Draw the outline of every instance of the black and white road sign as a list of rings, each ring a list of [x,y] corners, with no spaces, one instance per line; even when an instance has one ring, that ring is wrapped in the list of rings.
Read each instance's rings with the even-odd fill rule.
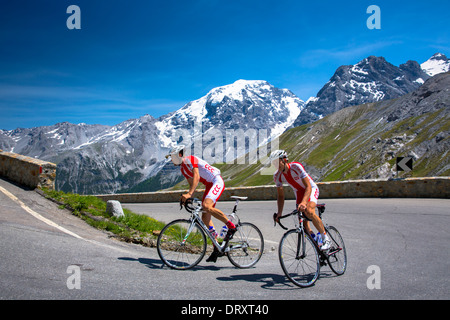
[[[413,167],[413,158],[411,157],[397,157],[396,162],[396,167],[397,171],[403,171],[407,172],[412,171]]]

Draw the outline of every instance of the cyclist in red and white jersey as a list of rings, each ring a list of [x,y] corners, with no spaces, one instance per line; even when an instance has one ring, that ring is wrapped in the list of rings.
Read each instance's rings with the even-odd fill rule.
[[[222,179],[220,175],[221,174],[220,170],[210,165],[205,161],[197,157],[192,155],[184,157],[184,158],[181,164],[181,172],[186,179],[193,178],[194,168],[198,168],[199,172],[199,178],[200,182],[206,186],[210,186],[215,183],[216,178]],[[208,195],[215,203],[221,195],[223,188],[220,188],[220,193],[216,192],[216,193],[212,195]],[[205,192],[205,196],[208,194]]]
[[[236,227],[221,210],[215,208],[216,203],[220,197],[225,187],[220,170],[210,165],[204,160],[192,155],[188,156],[184,155],[185,146],[181,145],[174,148],[166,157],[170,157],[175,166],[181,166],[181,172],[188,182],[190,186],[189,191],[185,194],[182,195],[181,200],[184,203],[187,199],[191,198],[197,187],[200,182],[205,185],[205,190],[202,201],[203,214],[202,215],[202,221],[209,227],[215,227],[211,219],[211,215],[226,224],[228,231],[223,241],[229,240],[236,231]],[[209,262],[216,262],[218,250],[217,252],[216,248],[211,257],[206,260]]]
[[[272,164],[278,169],[274,174],[274,180],[277,187],[277,204],[278,208],[277,217],[281,217],[285,201],[283,183],[289,184],[293,190],[296,197],[297,210],[304,212],[307,218],[312,220],[313,224],[323,237],[322,251],[329,249],[331,243],[326,233],[321,219],[315,214],[315,210],[319,195],[319,189],[312,179],[308,174],[301,163],[297,162],[288,162],[287,153],[283,150],[275,150],[270,157]],[[309,225],[309,221],[305,221],[304,226],[306,231],[312,234],[312,231]]]

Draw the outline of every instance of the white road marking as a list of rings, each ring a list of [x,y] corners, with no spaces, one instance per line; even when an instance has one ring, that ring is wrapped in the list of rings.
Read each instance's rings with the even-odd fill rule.
[[[2,187],[0,185],[0,191],[1,191],[12,200],[18,204],[26,211],[36,218],[45,223],[59,230],[76,238],[81,239],[85,239],[80,236],[60,226],[54,222],[44,217],[30,208],[24,203],[19,199],[11,193]]]
[[[80,239],[96,245],[116,250],[120,251],[123,253],[129,253],[127,254],[133,253],[132,251],[117,247],[102,243],[94,240],[86,239],[73,232],[69,230],[44,217],[30,208],[24,203],[19,199],[7,190],[0,186],[0,191],[2,192],[12,200],[18,204],[26,211],[36,218],[45,223],[61,231],[78,239]]]

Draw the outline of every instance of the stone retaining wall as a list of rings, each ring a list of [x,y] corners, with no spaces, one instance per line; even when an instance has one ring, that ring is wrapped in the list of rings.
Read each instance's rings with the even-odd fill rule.
[[[450,198],[450,177],[429,177],[425,178],[414,178],[383,180],[354,180],[334,182],[317,182],[320,190],[320,199],[333,198],[363,198],[378,197],[383,198],[388,197],[402,198],[406,197],[413,198]],[[56,164],[0,150],[0,175],[20,184],[33,188],[47,188],[54,189],[56,174]],[[105,195],[97,195],[101,200],[117,200],[123,203],[137,203],[142,202],[146,203],[159,202],[178,202],[183,191],[169,191]],[[220,200],[229,200],[232,195],[246,196],[251,200],[275,200],[277,194],[275,186],[226,188],[222,195]],[[294,195],[290,187],[284,187],[286,199],[294,199]],[[193,196],[202,198],[203,190],[198,190]]]
[[[56,164],[13,153],[0,150],[0,176],[4,177],[21,185],[33,188],[42,188],[44,187],[54,189],[56,174]]]
[[[437,177],[433,178],[412,178],[388,180],[359,180],[335,182],[327,182],[317,183],[320,190],[320,194],[319,199],[334,198],[368,198],[377,197],[384,198],[388,197],[395,198],[450,198],[450,177]],[[169,191],[107,195],[98,195],[96,196],[105,201],[110,200],[117,200],[123,203],[146,203],[169,202],[178,202],[183,191],[179,190],[177,191]],[[219,200],[229,200],[231,195],[247,196],[251,200],[276,200],[277,192],[275,186],[260,186],[252,187],[226,188]],[[291,187],[284,187],[286,199],[295,199]],[[193,197],[201,198],[204,190],[197,190]]]

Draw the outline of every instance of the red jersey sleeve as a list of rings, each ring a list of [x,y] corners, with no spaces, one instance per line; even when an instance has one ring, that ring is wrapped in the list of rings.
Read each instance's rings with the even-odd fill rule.
[[[192,156],[188,156],[187,159],[189,161],[193,168],[198,168],[198,160],[195,156],[191,155]]]

